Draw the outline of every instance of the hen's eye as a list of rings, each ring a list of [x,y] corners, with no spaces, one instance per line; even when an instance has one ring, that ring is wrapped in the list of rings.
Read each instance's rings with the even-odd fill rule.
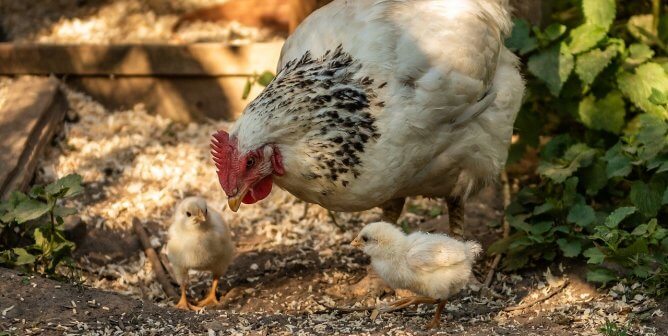
[[[192,214],[190,212],[186,212],[186,216],[189,217],[191,217]]]
[[[247,160],[246,164],[246,168],[249,169],[253,167],[255,163],[255,158],[253,157],[249,157]]]

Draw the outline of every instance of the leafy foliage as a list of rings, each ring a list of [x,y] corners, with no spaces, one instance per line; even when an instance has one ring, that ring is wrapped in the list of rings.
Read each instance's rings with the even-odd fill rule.
[[[511,149],[510,161],[517,160],[528,146],[539,149],[538,175],[516,194],[506,214],[513,231],[510,237],[496,242],[489,250],[493,253],[507,253],[504,263],[505,269],[515,269],[560,257],[584,259],[591,266],[586,278],[592,282],[605,284],[625,276],[639,279],[660,295],[668,293],[668,66],[667,53],[668,21],[660,11],[644,15],[641,4],[617,9],[615,0],[582,0],[581,19],[575,23],[568,8],[554,14],[556,21],[543,30],[522,21],[517,22],[506,46],[526,58],[528,77],[527,98],[516,123],[519,139]],[[544,125],[537,131],[535,125]]]
[[[258,75],[256,74],[248,78],[244,87],[244,90],[242,95],[242,99],[247,99],[254,85],[258,84],[265,87],[274,79],[275,75],[270,71],[266,71]]]
[[[68,258],[74,248],[74,244],[66,239],[63,232],[64,217],[75,214],[77,210],[59,205],[59,200],[76,196],[83,191],[81,176],[74,174],[64,177],[55,182],[43,187],[39,186],[33,187],[27,195],[16,190],[8,200],[0,203],[0,264],[11,266],[23,266],[32,265],[35,270],[41,266],[46,273],[54,273],[57,266]]]

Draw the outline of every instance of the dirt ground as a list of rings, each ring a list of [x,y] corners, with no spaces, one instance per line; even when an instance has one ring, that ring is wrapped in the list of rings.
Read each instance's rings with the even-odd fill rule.
[[[518,274],[497,273],[490,292],[471,288],[448,301],[440,330],[426,332],[423,327],[433,315],[433,307],[425,306],[382,315],[372,322],[368,312],[343,313],[328,306],[377,305],[396,299],[392,293],[379,298],[351,296],[346,287],[364,277],[369,259],[348,244],[363,224],[379,219],[378,210],[336,215],[336,225],[324,209],[306,205],[277,187],[269,198],[253,206],[243,206],[238,213],[223,211],[222,216],[232,230],[239,254],[229,271],[223,276],[218,294],[225,297],[223,305],[197,313],[177,311],[161,289],[131,227],[132,218],[139,218],[148,228],[153,246],[161,252],[175,203],[187,195],[203,195],[214,209],[223,210],[226,199],[220,188],[209,155],[210,134],[230,125],[222,122],[182,125],[148,113],[142,105],[123,111],[110,111],[87,96],[64,87],[71,108],[64,128],[40,163],[35,183],[46,183],[73,172],[83,175],[86,193],[71,203],[79,212],[77,221],[71,219],[68,234],[77,243],[75,271],[61,270],[70,280],[54,280],[0,267],[0,335],[333,335],[418,335],[434,333],[448,335],[601,335],[600,328],[608,323],[627,330],[629,335],[668,335],[668,304],[643,295],[642,284],[618,284],[599,291],[582,280],[586,266],[565,264],[540,265]],[[169,27],[186,8],[160,8],[166,0],[72,1],[0,1],[5,39],[17,41],[72,42],[162,41],[173,38]],[[467,238],[480,241],[485,248],[501,235],[502,204],[500,186],[489,187],[467,205]],[[445,215],[446,207],[440,200],[410,199],[400,221],[406,229],[417,229],[425,221]],[[226,27],[196,26],[182,33],[181,39],[196,41],[256,40],[261,32]],[[192,272],[191,301],[204,295],[210,283],[210,274]],[[485,256],[475,265],[476,278],[483,280],[493,258]],[[549,299],[512,311],[504,310],[551,295]],[[0,105],[3,89],[10,79],[0,79]],[[216,0],[189,0],[182,3],[204,3]]]

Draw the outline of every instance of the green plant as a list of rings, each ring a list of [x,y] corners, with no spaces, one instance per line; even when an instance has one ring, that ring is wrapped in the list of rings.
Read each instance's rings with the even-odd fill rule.
[[[628,336],[629,334],[626,328],[617,326],[618,325],[613,322],[609,321],[606,321],[606,322],[599,330],[603,335],[608,336]]]
[[[255,74],[247,78],[247,79],[242,96],[242,99],[247,99],[254,84],[258,84],[265,87],[268,86],[275,77],[273,73],[269,71],[265,71],[259,75]]]
[[[571,258],[585,258],[591,266],[587,279],[602,284],[618,279],[619,273],[606,266],[613,264],[627,276],[638,278],[661,295],[668,291],[668,142],[668,62],[665,44],[668,28],[659,1],[654,0],[651,8],[635,5],[617,13],[615,0],[582,0],[582,17],[575,21],[569,13],[556,12],[557,21],[541,30],[522,21],[517,22],[506,45],[525,59],[528,71],[526,100],[516,122],[519,139],[512,147],[510,161],[517,160],[528,147],[540,148],[540,156],[535,178],[516,194],[506,214],[514,233],[509,238],[498,241],[489,249],[493,253],[506,253],[505,269],[515,269],[560,256]],[[651,14],[634,15],[644,9],[653,10]]]
[[[59,201],[78,195],[82,192],[82,178],[78,175],[73,174],[64,177],[46,186],[35,186],[26,194],[17,191],[13,192],[7,201],[0,203],[0,264],[11,266],[18,266],[31,265],[36,269],[41,266],[46,273],[54,273],[58,265],[69,257],[75,245],[65,238],[63,231],[64,217],[76,214],[76,209],[61,206]]]

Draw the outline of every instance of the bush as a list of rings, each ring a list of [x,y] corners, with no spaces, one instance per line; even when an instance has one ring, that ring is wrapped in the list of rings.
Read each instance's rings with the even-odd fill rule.
[[[494,253],[507,253],[503,266],[510,270],[532,265],[541,260],[551,261],[558,257],[584,258],[591,266],[586,279],[603,285],[618,278],[619,274],[643,280],[652,290],[664,295],[668,290],[668,142],[668,50],[664,42],[668,36],[668,21],[661,13],[660,1],[654,0],[650,8],[635,4],[623,9],[626,13],[617,13],[615,0],[582,0],[581,17],[573,18],[573,9],[555,12],[556,21],[543,30],[518,20],[506,45],[525,59],[528,86],[526,100],[516,122],[520,140],[511,148],[511,160],[517,160],[527,147],[539,148],[538,178],[517,193],[505,214],[514,232],[509,238],[496,242],[490,250]],[[638,14],[646,9],[653,14]]]
[[[27,194],[15,191],[6,202],[0,202],[0,264],[7,266],[32,266],[34,271],[41,270],[49,274],[54,273],[58,265],[67,260],[75,246],[65,238],[63,231],[64,217],[76,214],[76,209],[59,206],[59,200],[76,196],[82,192],[82,178],[78,175],[68,175],[57,181],[44,187],[36,186]]]

